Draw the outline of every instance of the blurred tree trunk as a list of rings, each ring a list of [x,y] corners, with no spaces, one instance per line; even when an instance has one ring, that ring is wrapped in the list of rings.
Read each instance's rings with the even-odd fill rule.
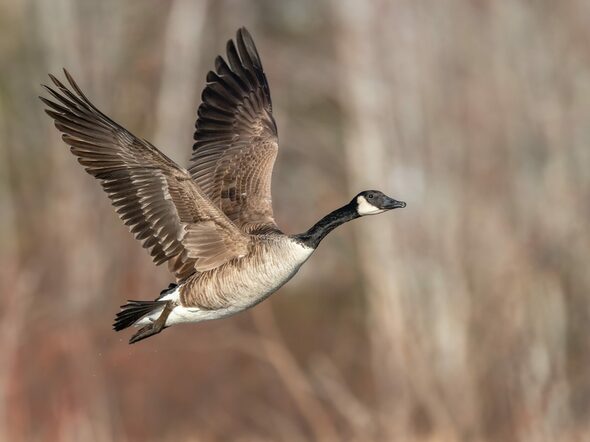
[[[395,229],[409,212],[397,212],[393,215],[376,217],[355,225],[360,266],[364,281],[369,311],[367,323],[371,343],[376,390],[378,397],[381,434],[375,439],[389,438],[427,437],[434,431],[457,438],[455,418],[445,400],[446,391],[440,391],[441,373],[432,365],[444,351],[445,345],[432,334],[438,321],[444,325],[455,318],[452,309],[436,309],[435,301],[428,300],[423,304],[408,297],[411,292],[407,265],[402,258],[404,239]],[[420,84],[413,70],[416,63],[416,46],[402,42],[404,36],[395,34],[391,29],[398,14],[408,21],[419,8],[412,3],[400,3],[385,9],[379,2],[350,2],[334,4],[339,26],[336,37],[342,73],[341,100],[347,119],[344,138],[351,192],[377,188],[387,193],[399,191],[400,186],[390,189],[393,175],[408,171],[402,160],[402,141],[393,144],[390,140],[402,140],[393,126],[400,120],[413,129],[411,144],[419,146],[424,130],[420,110]],[[396,90],[386,70],[391,60],[397,61],[407,91]],[[469,409],[471,397],[467,397],[459,410]],[[396,193],[392,195],[406,201],[409,195]],[[391,100],[402,100],[403,106],[393,106]],[[469,420],[470,413],[465,411],[463,419]],[[456,363],[460,364],[465,360],[459,356]],[[462,329],[457,331],[459,337],[464,337]]]
[[[346,1],[333,3],[339,25],[335,37],[338,47],[343,79],[341,101],[347,115],[346,130],[344,135],[350,187],[353,192],[373,188],[386,181],[389,153],[386,148],[379,116],[384,110],[384,94],[379,92],[378,63],[374,40],[379,37],[374,31],[373,5],[369,2]],[[367,222],[355,224],[358,241],[359,263],[363,276],[370,314],[368,322],[379,407],[380,429],[392,429],[394,434],[375,435],[378,440],[384,437],[403,436],[406,432],[402,429],[407,419],[405,407],[407,401],[408,391],[405,383],[406,359],[404,346],[408,341],[405,335],[403,301],[396,275],[395,234],[391,228],[391,217],[377,217]]]
[[[156,109],[156,129],[154,137],[154,144],[167,152],[174,152],[173,158],[181,164],[185,164],[185,159],[189,154],[197,108],[199,103],[197,92],[201,86],[196,80],[199,67],[201,42],[204,29],[208,3],[206,0],[175,0],[170,11],[166,28],[163,69]]]

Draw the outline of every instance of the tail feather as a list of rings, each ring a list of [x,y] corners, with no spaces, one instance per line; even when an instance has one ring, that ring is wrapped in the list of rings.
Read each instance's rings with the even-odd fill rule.
[[[121,311],[117,313],[113,327],[114,330],[119,331],[131,326],[146,315],[159,308],[164,306],[168,301],[137,301],[131,300],[126,304],[121,307]]]

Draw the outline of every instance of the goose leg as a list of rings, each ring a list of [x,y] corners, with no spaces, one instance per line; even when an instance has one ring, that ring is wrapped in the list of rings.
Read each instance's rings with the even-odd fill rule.
[[[156,321],[143,327],[135,334],[129,339],[129,344],[132,344],[156,334],[160,333],[165,327],[166,320],[172,311],[174,307],[171,302],[168,302],[164,308],[162,312]]]

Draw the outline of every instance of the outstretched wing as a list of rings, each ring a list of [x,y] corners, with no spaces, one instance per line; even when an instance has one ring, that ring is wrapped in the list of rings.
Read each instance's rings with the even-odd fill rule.
[[[193,178],[205,194],[239,227],[246,232],[264,231],[269,229],[278,230],[273,217],[271,197],[271,175],[278,149],[277,128],[273,117],[269,86],[257,51],[251,36],[244,27],[237,32],[236,45],[231,39],[227,44],[227,57],[229,64],[219,55],[215,61],[215,72],[210,71],[207,76],[207,85],[202,94],[202,103],[199,108],[194,137],[195,141],[189,170]]]
[[[45,110],[55,121],[55,126],[63,133],[62,137],[88,173],[98,179],[114,205],[119,216],[148,251],[157,265],[169,261],[170,269],[180,281],[197,271],[210,270],[230,260],[247,254],[250,238],[234,225],[197,187],[186,170],[179,167],[155,147],[146,141],[139,139],[98,110],[84,95],[69,74],[65,71],[71,90],[53,76],[49,75],[57,89],[44,86],[56,101],[40,98],[49,108]]]

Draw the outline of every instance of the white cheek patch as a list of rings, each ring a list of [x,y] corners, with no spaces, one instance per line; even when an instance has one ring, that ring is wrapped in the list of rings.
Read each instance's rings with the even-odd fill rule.
[[[362,216],[367,215],[372,215],[381,213],[385,211],[385,210],[377,207],[369,203],[364,196],[359,196],[357,199],[357,210],[358,214]]]

